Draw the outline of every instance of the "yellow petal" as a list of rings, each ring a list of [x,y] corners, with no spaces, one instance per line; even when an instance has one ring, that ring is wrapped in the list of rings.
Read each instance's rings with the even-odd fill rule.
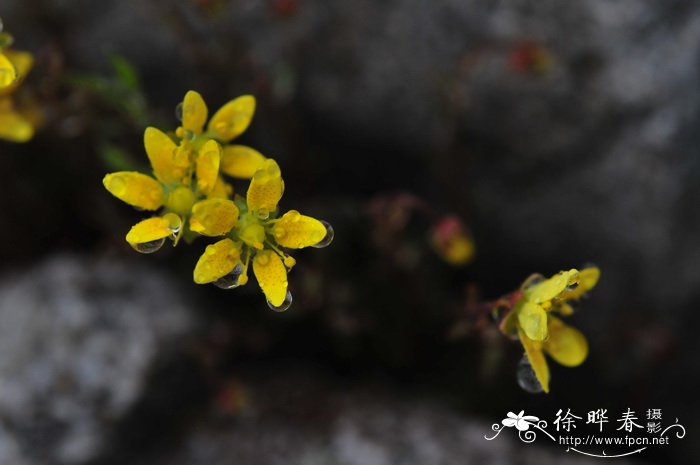
[[[106,175],[103,180],[103,184],[108,191],[113,195],[128,204],[146,210],[157,210],[163,205],[164,195],[163,189],[160,183],[149,176],[136,172],[129,172],[123,171]]]
[[[244,179],[251,179],[257,170],[263,168],[266,157],[259,152],[249,147],[241,145],[228,145],[223,148],[223,154],[221,162],[221,171],[232,177]]]
[[[241,248],[240,243],[236,244],[230,239],[227,238],[207,246],[204,253],[200,258],[194,269],[193,275],[194,281],[198,284],[204,284],[213,282],[226,275],[231,272],[240,261],[240,256]]]
[[[247,193],[247,204],[250,211],[254,213],[269,214],[277,209],[277,205],[283,194],[284,186],[279,166],[272,158],[265,161],[262,169],[258,170],[254,175],[250,183]]]
[[[327,232],[325,226],[318,220],[309,216],[301,215],[298,211],[292,210],[283,215],[272,227],[272,232],[279,245],[289,248],[298,249],[311,246],[317,244],[323,240]]]
[[[197,202],[192,208],[192,215],[190,219],[190,230],[206,236],[219,236],[227,233],[237,224],[239,211],[233,201],[226,199],[211,198]]]
[[[522,331],[519,331],[519,338],[524,348],[528,360],[534,372],[537,379],[545,393],[549,393],[549,387],[550,375],[548,366],[544,355],[542,351],[540,342],[530,340]]]
[[[0,88],[5,88],[9,86],[14,83],[17,78],[17,71],[15,67],[10,60],[4,53],[0,52]]]
[[[133,245],[145,243],[161,239],[172,235],[180,229],[181,225],[181,220],[175,215],[171,213],[160,217],[155,217],[144,220],[134,225],[126,235],[126,241]]]
[[[13,80],[9,85],[5,86],[0,85],[0,96],[8,95],[16,90],[29,72],[33,63],[33,55],[27,52],[11,50],[4,50],[0,55],[3,55],[11,64],[14,70],[14,76]],[[7,75],[2,71],[6,69],[6,63],[0,63],[0,81],[6,78]],[[4,60],[0,57],[0,62]]]
[[[281,306],[285,300],[288,286],[286,269],[281,258],[273,250],[262,250],[257,253],[253,261],[253,270],[260,286],[270,304],[277,307]]]
[[[579,287],[583,287],[586,291],[592,289],[597,283],[599,279],[600,275],[600,268],[593,266],[584,269],[580,271],[578,276],[579,282]]]
[[[565,290],[560,296],[561,299],[579,299],[597,284],[600,276],[600,270],[596,267],[589,267],[579,271],[577,279],[577,286],[570,290]]]
[[[208,127],[208,131],[214,137],[223,142],[228,142],[242,133],[247,129],[252,119],[255,109],[255,98],[250,95],[244,95],[233,100],[227,103],[216,112],[209,122]]]
[[[542,282],[533,285],[525,291],[528,299],[535,303],[540,303],[548,301],[556,297],[564,291],[568,285],[575,281],[578,274],[578,270],[572,269],[568,271],[563,271]]]
[[[202,97],[198,92],[192,91],[188,91],[186,94],[182,103],[182,127],[186,130],[193,132],[195,134],[201,134],[205,123],[207,119],[208,111],[207,107]]]
[[[34,59],[31,53],[27,52],[20,51],[14,50],[6,50],[3,52],[13,65],[19,78],[21,79],[25,77],[29,72],[33,64]]]
[[[518,312],[518,321],[521,328],[528,337],[535,341],[541,341],[547,338],[547,312],[539,305],[525,300],[516,311]]]
[[[178,150],[178,146],[164,132],[152,127],[148,127],[144,133],[144,146],[156,178],[167,184],[180,182],[187,173],[189,166],[189,158],[184,151]]]
[[[559,319],[555,317],[550,317],[549,326],[549,338],[544,342],[543,347],[546,352],[556,361],[562,365],[570,367],[578,366],[586,359],[588,352],[588,344],[586,338],[581,332],[574,328],[565,324]]]
[[[18,113],[10,110],[5,112],[0,113],[0,139],[21,143],[30,140],[34,133],[34,129],[30,122]]]
[[[217,182],[221,157],[221,147],[215,140],[208,140],[201,148],[197,157],[196,166],[197,185],[199,190],[205,194],[209,194],[215,187]]]
[[[207,198],[221,198],[226,199],[230,197],[233,193],[233,186],[225,182],[221,176],[219,176],[212,190],[207,194]]]

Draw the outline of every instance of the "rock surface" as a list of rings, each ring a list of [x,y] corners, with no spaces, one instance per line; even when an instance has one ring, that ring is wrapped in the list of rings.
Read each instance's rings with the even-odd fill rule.
[[[549,439],[539,437],[534,444],[524,444],[517,440],[514,429],[505,431],[492,441],[485,440],[484,435],[493,436],[490,424],[464,417],[424,400],[398,398],[386,390],[368,387],[352,389],[333,387],[313,376],[301,376],[280,370],[264,377],[244,377],[236,379],[236,388],[245,400],[238,403],[235,411],[214,410],[186,439],[183,446],[171,451],[169,458],[142,462],[161,465],[407,465],[455,465],[472,464],[495,465],[546,465],[551,464],[584,465],[598,463],[593,459],[567,454],[565,446],[547,450],[540,445]],[[633,462],[619,461],[626,465]]]
[[[29,269],[5,274],[0,283],[0,465],[74,464],[82,463],[97,456],[103,448],[114,424],[123,419],[143,397],[148,387],[148,378],[155,366],[172,352],[193,327],[193,318],[187,305],[171,282],[160,273],[136,264],[110,260],[98,261],[63,254]]]

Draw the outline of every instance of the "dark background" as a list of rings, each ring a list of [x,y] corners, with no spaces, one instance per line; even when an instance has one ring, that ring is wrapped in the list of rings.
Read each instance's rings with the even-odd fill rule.
[[[479,439],[508,411],[525,411],[551,421],[560,407],[584,416],[589,409],[608,408],[612,424],[629,406],[641,417],[648,408],[663,408],[665,425],[677,419],[689,431],[685,439],[645,451],[640,458],[655,463],[689,463],[700,455],[693,436],[698,427],[700,263],[700,183],[700,4],[686,1],[637,1],[315,0],[105,1],[1,0],[0,14],[18,49],[34,52],[37,62],[25,85],[45,111],[44,125],[31,142],[21,145],[0,142],[0,261],[4,278],[0,287],[0,325],[8,336],[0,375],[15,387],[32,411],[16,409],[17,397],[0,398],[1,438],[17,455],[6,463],[273,463],[304,441],[337,444],[323,434],[336,420],[379,425],[367,435],[387,451],[385,462],[358,446],[368,459],[285,457],[288,463],[488,463],[546,463],[544,458],[528,459],[519,441],[497,457],[496,444]],[[290,279],[295,304],[283,315],[269,311],[255,283],[231,292],[192,284],[191,271],[205,243],[167,248],[152,256],[136,255],[122,238],[141,215],[110,196],[100,184],[105,173],[127,165],[146,166],[141,136],[146,125],[175,128],[174,108],[188,89],[200,91],[212,111],[238,94],[254,93],[259,104],[252,126],[240,140],[280,162],[287,187],[281,206],[326,219],[335,226],[335,241],[328,249],[300,251]],[[455,341],[447,335],[464,311],[468,288],[489,300],[513,290],[532,272],[548,274],[594,262],[602,271],[600,283],[570,321],[588,336],[591,355],[581,367],[570,369],[552,364],[551,394],[533,396],[518,389],[514,373],[522,348],[487,328]],[[457,214],[471,230],[478,250],[474,263],[454,268],[435,255],[427,238],[432,216]],[[394,440],[407,434],[400,422],[386,426],[371,415],[379,409],[395,420],[421,402],[431,406],[414,415],[427,434],[407,442],[435,441],[442,454],[396,458]],[[376,203],[404,191],[426,200],[430,214],[413,214],[405,228],[386,236],[392,210],[377,212]],[[474,423],[474,453],[452,462],[448,452],[463,440],[446,441],[445,423],[433,411],[462,426]],[[150,349],[135,353],[133,370],[120,354],[139,343],[142,332]],[[122,58],[139,75],[138,83],[113,67]],[[180,324],[159,326],[169,309],[183,318]],[[123,371],[99,368],[114,357]],[[119,382],[135,386],[122,400]],[[567,455],[557,446],[548,460]]]

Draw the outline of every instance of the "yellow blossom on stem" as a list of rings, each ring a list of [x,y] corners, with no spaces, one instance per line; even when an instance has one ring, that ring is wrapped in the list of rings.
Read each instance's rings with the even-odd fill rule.
[[[589,267],[580,271],[575,269],[561,272],[547,279],[535,274],[525,281],[520,291],[514,294],[516,298],[510,311],[501,323],[501,330],[508,335],[516,334],[525,349],[526,362],[532,370],[538,386],[530,386],[533,391],[541,390],[549,393],[550,374],[544,354],[545,353],[564,366],[572,367],[580,364],[586,359],[588,352],[588,345],[584,335],[574,328],[567,325],[555,315],[568,316],[573,313],[572,302],[577,301],[596,285],[601,271],[596,267]]]
[[[266,159],[260,168],[253,174],[245,200],[239,196],[236,201],[239,213],[237,221],[226,234],[233,244],[239,244],[239,254],[233,254],[227,249],[207,249],[200,259],[200,263],[218,263],[216,270],[207,274],[206,279],[202,279],[202,273],[195,270],[195,283],[212,282],[227,289],[247,283],[247,274],[251,261],[254,273],[270,307],[277,311],[286,310],[291,303],[291,294],[288,289],[287,273],[297,262],[282,249],[296,249],[311,247],[324,247],[330,243],[333,238],[333,229],[327,223],[292,210],[278,217],[278,205],[284,190],[284,184],[278,164],[273,159]]]
[[[171,135],[150,126],[144,132],[144,147],[151,165],[153,176],[134,172],[107,173],[103,181],[105,188],[117,198],[139,209],[157,212],[157,216],[146,219],[133,226],[125,238],[138,252],[151,253],[159,249],[168,237],[176,244],[181,237],[189,241],[199,236],[218,237],[217,243],[208,245],[195,266],[192,279],[199,284],[212,283],[221,288],[230,289],[247,283],[250,265],[270,307],[277,311],[286,310],[291,303],[291,294],[288,289],[287,273],[297,262],[283,250],[327,246],[333,240],[333,230],[330,224],[292,210],[278,217],[278,206],[284,191],[284,183],[279,165],[250,147],[226,144],[246,130],[251,122],[255,107],[255,99],[251,96],[242,96],[227,103],[207,122],[208,110],[203,98],[196,91],[188,91],[177,109],[182,125]],[[245,198],[233,195],[233,188],[222,178],[221,173],[238,178],[251,180]]]
[[[150,127],[144,131],[144,147],[152,168],[153,177],[136,172],[119,172],[106,175],[103,181],[105,188],[116,197],[133,206],[144,210],[159,211],[159,215],[144,225],[164,224],[161,219],[174,214],[178,219],[179,227],[169,236],[176,245],[182,235],[191,240],[197,234],[217,236],[228,232],[237,219],[237,208],[228,198],[234,190],[218,175],[222,150],[217,141],[202,134],[207,114],[206,104],[198,93],[189,90],[181,106],[183,125],[171,136],[156,128]],[[158,239],[158,247],[144,247],[140,245],[153,242],[148,235],[134,234],[133,228],[126,240],[137,250],[144,253],[153,253],[162,245],[163,240]],[[218,217],[222,203],[228,202],[225,221]],[[212,216],[207,208],[216,205]]]

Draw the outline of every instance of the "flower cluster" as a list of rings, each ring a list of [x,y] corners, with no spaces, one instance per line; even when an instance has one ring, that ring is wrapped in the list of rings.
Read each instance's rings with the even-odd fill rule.
[[[217,242],[207,246],[194,269],[194,281],[199,284],[213,283],[221,288],[230,289],[247,283],[250,265],[271,309],[285,311],[291,303],[291,295],[288,289],[287,274],[296,261],[283,250],[327,246],[333,238],[333,230],[329,224],[292,210],[279,216],[278,206],[284,191],[284,182],[277,162],[246,146],[230,143],[248,128],[255,110],[255,98],[246,94],[225,104],[208,120],[208,109],[200,94],[189,90],[176,110],[182,123],[173,134],[167,134],[151,126],[145,130],[144,144],[153,172],[153,177],[137,172],[125,171],[108,174],[103,181],[105,188],[114,196],[135,207],[158,213],[134,225],[126,236],[127,242],[139,252],[150,253],[159,250],[168,238],[176,245],[182,237],[187,243],[200,236],[218,238]],[[233,188],[221,175],[250,180],[245,197],[234,195]]]
[[[550,379],[549,370],[544,354],[548,355],[562,365],[570,367],[578,366],[586,359],[588,352],[588,344],[583,334],[576,329],[565,324],[558,316],[568,316],[575,312],[571,304],[577,301],[596,285],[600,275],[598,267],[589,267],[580,271],[573,269],[561,272],[546,280],[540,275],[534,275],[527,279],[512,300],[513,304],[499,327],[504,334],[517,336],[524,348],[526,358],[542,390],[548,392]]]
[[[28,113],[17,108],[14,96],[33,64],[33,57],[30,53],[11,49],[13,40],[10,34],[2,32],[2,26],[0,22],[0,138],[13,142],[26,142],[34,135],[34,129]]]

